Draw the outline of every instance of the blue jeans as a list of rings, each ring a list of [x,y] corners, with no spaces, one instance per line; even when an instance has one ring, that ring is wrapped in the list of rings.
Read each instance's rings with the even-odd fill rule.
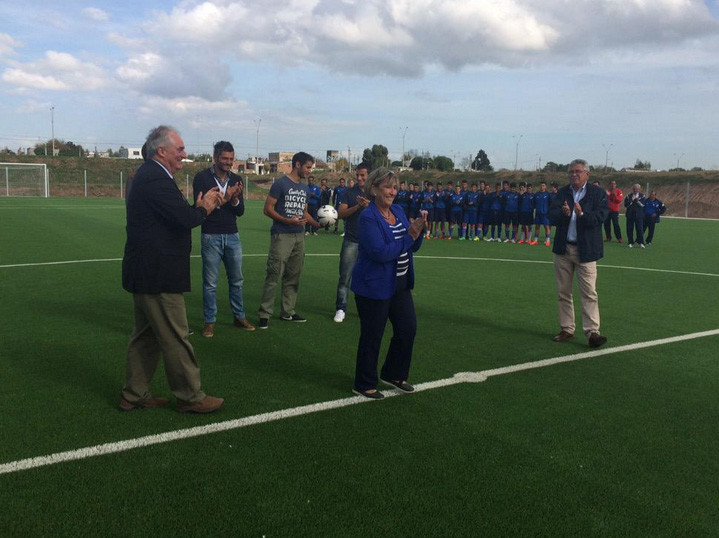
[[[246,317],[243,304],[242,246],[238,234],[201,234],[203,270],[203,296],[204,318],[206,323],[216,323],[217,310],[216,293],[220,266],[220,262],[224,261],[229,287],[229,296],[231,309],[235,318],[242,319]]]
[[[339,276],[339,280],[337,289],[336,304],[336,310],[342,310],[346,312],[350,287],[352,272],[357,260],[358,254],[358,243],[344,238],[340,255]]]

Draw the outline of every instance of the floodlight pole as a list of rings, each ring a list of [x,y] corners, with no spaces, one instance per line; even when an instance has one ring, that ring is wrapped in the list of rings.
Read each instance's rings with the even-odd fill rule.
[[[405,138],[408,127],[403,128],[402,143],[402,156],[401,160],[403,169],[405,166]]]
[[[55,146],[54,125],[54,106],[51,106],[50,110],[51,112],[51,128],[52,150],[52,155],[54,158],[55,154]]]
[[[259,169],[259,133],[261,121],[261,117],[254,121],[256,128],[256,143],[255,166],[255,173],[258,173]]]
[[[609,144],[609,146],[606,146],[605,144],[601,144],[605,150],[605,162],[604,171],[606,172],[608,164],[608,156],[609,152],[613,146],[613,144]]]
[[[517,170],[518,158],[518,152],[519,144],[523,136],[521,133],[518,138],[514,135],[512,136],[513,140],[516,140],[515,145],[515,157],[514,168],[515,172]]]

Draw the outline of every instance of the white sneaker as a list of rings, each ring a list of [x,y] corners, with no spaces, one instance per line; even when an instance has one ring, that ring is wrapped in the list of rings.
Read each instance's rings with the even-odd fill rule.
[[[337,310],[335,315],[333,319],[335,321],[333,322],[342,323],[345,318],[345,311],[341,310]]]
[[[633,244],[631,243],[629,243],[628,246],[628,248],[633,248]]]
[[[645,247],[646,246],[642,243],[641,245],[640,243],[640,248],[644,249]]]

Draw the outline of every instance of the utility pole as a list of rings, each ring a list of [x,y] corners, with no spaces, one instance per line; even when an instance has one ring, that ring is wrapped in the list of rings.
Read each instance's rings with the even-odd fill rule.
[[[54,125],[54,106],[51,106],[50,111],[51,109],[51,127],[52,149],[52,155],[54,158],[55,154],[55,146]]]
[[[679,164],[681,159],[685,154],[686,153],[682,153],[677,157],[677,161],[676,168],[679,169]],[[674,155],[676,156],[677,154],[675,153]]]
[[[609,144],[608,148],[605,144],[602,144],[602,145],[605,150],[605,163],[604,170],[606,173],[608,162],[608,156],[609,152],[613,146],[613,144]]]
[[[402,140],[402,156],[401,160],[403,169],[405,166],[405,137],[408,127],[405,127],[403,131]]]
[[[350,174],[352,169],[351,160],[351,153],[349,145],[348,148],[348,156],[347,160],[348,164],[348,172],[350,172]]]
[[[512,137],[515,142],[515,157],[514,168],[515,172],[517,170],[518,160],[518,152],[519,144],[523,136],[521,133],[517,139],[517,137],[513,135]]]

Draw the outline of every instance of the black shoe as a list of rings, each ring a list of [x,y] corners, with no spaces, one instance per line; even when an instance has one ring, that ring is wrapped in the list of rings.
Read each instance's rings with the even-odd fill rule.
[[[594,332],[589,335],[588,339],[589,347],[594,348],[599,348],[607,342],[607,337],[606,337],[598,333]]]
[[[258,328],[261,329],[267,329],[269,320],[268,318],[260,318],[259,320],[259,324]]]
[[[295,313],[290,316],[281,316],[281,320],[285,321],[289,321],[298,323],[302,323],[307,321],[306,319]]]
[[[392,386],[398,389],[403,392],[407,393],[411,393],[415,390],[412,385],[405,381],[400,381],[388,380],[380,378],[381,381],[387,385]]]
[[[384,398],[384,395],[376,389],[370,389],[363,391],[358,389],[352,388],[352,392],[358,395],[371,399],[379,400]]]

